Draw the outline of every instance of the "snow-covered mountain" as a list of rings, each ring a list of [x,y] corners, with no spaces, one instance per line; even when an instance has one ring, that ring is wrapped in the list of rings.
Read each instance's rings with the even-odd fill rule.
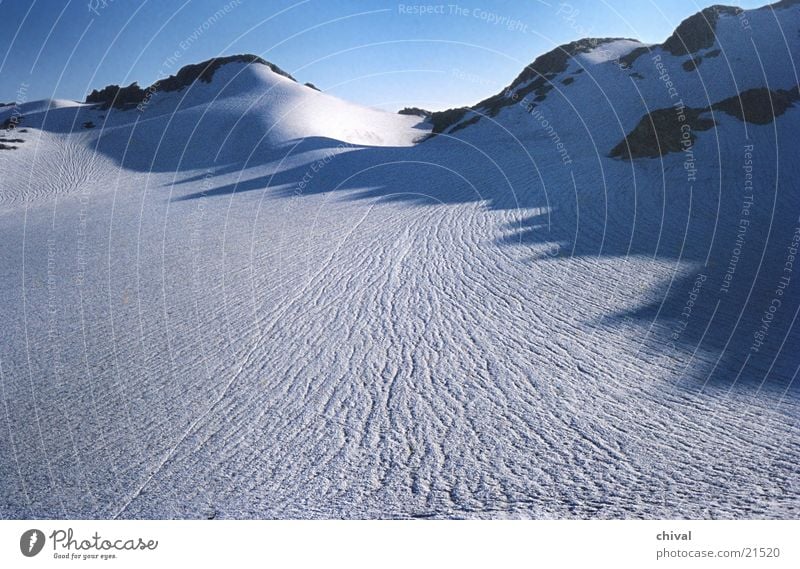
[[[92,93],[84,104],[65,101],[38,101],[12,108],[21,129],[35,129],[56,137],[47,139],[57,145],[79,146],[92,154],[99,154],[122,167],[149,172],[175,171],[268,159],[283,147],[310,138],[334,140],[345,144],[407,146],[426,133],[414,128],[420,118],[395,115],[351,104],[300,84],[280,69],[255,56],[233,56],[186,67],[176,76],[142,89],[135,84],[122,90],[113,85]],[[49,154],[45,141],[37,139],[35,144],[19,145],[15,158],[32,163],[30,151]],[[16,186],[2,196],[4,200],[21,197]],[[10,109],[0,116],[0,121],[13,119]],[[183,73],[196,68],[195,73]]]
[[[797,357],[800,276],[794,267],[800,236],[798,73],[795,58],[800,52],[800,4],[786,0],[754,11],[714,6],[688,19],[660,46],[628,39],[587,39],[559,47],[535,60],[502,92],[466,109],[393,114],[353,105],[295,81],[290,74],[255,56],[232,56],[191,66],[151,87],[104,88],[84,102],[44,101],[0,107],[0,120],[8,129],[0,142],[0,281],[0,385],[8,436],[0,438],[0,515],[14,518],[299,517],[796,517],[800,510]]]

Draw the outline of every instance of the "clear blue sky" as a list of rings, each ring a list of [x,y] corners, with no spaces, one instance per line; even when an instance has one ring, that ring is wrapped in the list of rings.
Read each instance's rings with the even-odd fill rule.
[[[0,102],[41,99],[49,97],[82,100],[91,89],[112,83],[149,85],[163,73],[173,73],[183,65],[222,55],[254,52],[290,72],[301,82],[308,82],[345,99],[394,111],[406,105],[436,109],[471,104],[502,89],[537,55],[579,37],[633,37],[652,43],[663,41],[680,21],[708,4],[694,0],[465,0],[445,4],[372,0],[154,0],[139,2],[124,0],[0,0],[0,19],[3,23],[0,51]],[[734,3],[746,8],[761,6],[769,0],[740,0]],[[434,13],[413,15],[411,6],[435,7]]]

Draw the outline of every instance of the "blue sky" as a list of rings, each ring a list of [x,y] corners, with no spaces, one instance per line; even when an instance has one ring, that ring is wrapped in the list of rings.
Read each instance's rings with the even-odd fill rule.
[[[393,111],[405,106],[418,106],[435,110],[478,102],[508,84],[529,61],[555,46],[582,37],[633,37],[652,43],[663,41],[681,20],[707,5],[693,0],[462,0],[444,4],[374,0],[155,0],[140,2],[122,0],[0,0],[0,19],[5,27],[0,42],[0,102],[32,100],[50,97],[82,100],[91,89],[112,83],[149,85],[161,75],[175,73],[181,66],[221,55],[254,52],[290,72],[301,82],[309,82],[344,99]],[[763,5],[768,0],[740,0],[735,4],[747,8]]]

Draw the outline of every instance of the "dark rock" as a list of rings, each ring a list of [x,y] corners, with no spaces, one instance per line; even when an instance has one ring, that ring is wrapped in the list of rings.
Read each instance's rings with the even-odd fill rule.
[[[144,100],[146,95],[146,91],[140,88],[136,82],[126,87],[120,87],[117,85],[111,85],[107,86],[101,90],[93,90],[86,98],[86,103],[98,104],[102,109],[115,108],[123,110],[134,107]]]
[[[397,112],[398,114],[405,115],[411,115],[426,118],[430,117],[433,113],[424,109],[419,108],[415,107],[406,107]]]
[[[689,72],[695,70],[699,65],[702,61],[702,58],[698,56],[699,57],[692,58],[683,62],[682,67],[685,71]]]
[[[695,139],[694,131],[701,131],[710,129],[716,124],[713,120],[699,116],[708,109],[683,108],[683,115],[686,119],[681,122],[678,112],[675,107],[668,107],[653,111],[643,117],[632,131],[616,146],[612,149],[609,156],[629,160],[635,158],[652,158],[664,155],[671,152],[678,152],[693,144]],[[682,127],[688,123],[691,127],[688,138],[683,135]]]
[[[797,87],[793,89],[771,91],[766,88],[758,88],[747,90],[736,96],[715,103],[712,107],[733,116],[742,121],[761,125],[770,123],[778,116],[782,115],[800,99],[800,92]]]
[[[443,132],[460,121],[471,109],[468,107],[461,107],[463,108],[452,109],[431,113],[430,118],[432,125],[432,134],[438,134]]]
[[[0,129],[11,130],[16,129],[19,123],[24,119],[24,115],[12,115],[3,121],[0,125]]]
[[[741,8],[729,6],[714,5],[699,12],[682,21],[673,33],[660,47],[671,54],[677,56],[689,55],[713,46],[715,42],[715,33],[716,25],[720,15],[737,15],[742,12]]]
[[[621,66],[626,68],[630,68],[637,59],[641,56],[648,52],[650,48],[644,46],[635,48],[630,52],[624,56],[619,58],[619,62]]]
[[[454,127],[452,129],[449,134],[454,133],[473,124],[477,123],[480,118],[480,115],[476,115],[471,118],[458,124]]]
[[[307,81],[304,85],[316,91],[322,91],[312,83],[308,82]]]
[[[771,123],[778,116],[782,115],[800,99],[800,88],[796,87],[789,90],[781,90],[771,91],[765,88],[748,89],[736,96],[725,99],[705,108],[684,108],[685,121],[679,121],[677,110],[673,107],[656,110],[643,117],[632,131],[616,146],[610,151],[610,156],[628,160],[633,158],[654,157],[682,150],[685,144],[681,127],[688,123],[691,127],[690,143],[694,142],[694,131],[708,130],[717,124],[710,118],[700,118],[701,114],[716,110],[726,113],[742,121],[760,125]]]

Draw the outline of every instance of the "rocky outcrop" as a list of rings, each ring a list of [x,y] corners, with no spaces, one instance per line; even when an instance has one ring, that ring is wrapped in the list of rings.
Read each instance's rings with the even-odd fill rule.
[[[432,125],[432,134],[438,134],[442,133],[463,119],[466,114],[473,109],[464,106],[463,108],[449,109],[448,110],[435,112],[431,114],[430,118]]]
[[[673,106],[653,111],[643,117],[632,131],[618,144],[611,151],[609,156],[628,160],[635,158],[653,158],[673,152],[678,152],[693,145],[695,138],[694,132],[711,129],[716,124],[713,120],[699,116],[707,109],[699,109],[685,108],[682,113],[683,119]]]
[[[769,124],[777,117],[782,115],[800,99],[800,92],[799,88],[772,91],[765,88],[756,88],[744,91],[737,95],[715,103],[708,107],[700,108],[681,108],[679,112],[674,106],[657,110],[645,115],[631,132],[610,151],[609,156],[626,160],[638,158],[653,158],[682,150],[693,145],[695,139],[694,132],[708,130],[717,124],[711,118],[700,116],[713,110],[723,112],[736,118],[741,121],[759,125]]]
[[[117,85],[109,85],[100,90],[93,90],[86,98],[85,102],[97,104],[103,109],[114,108],[123,110],[133,108],[137,105],[145,98],[147,91],[138,86],[139,85],[135,82],[126,87],[121,87]]]
[[[796,88],[789,90],[778,90],[772,91],[766,88],[757,88],[744,91],[738,95],[718,102],[711,106],[716,110],[719,110],[746,122],[761,125],[771,123],[777,116],[781,116],[796,102],[800,99],[800,91]]]
[[[424,109],[416,107],[406,107],[397,112],[399,114],[404,115],[417,116],[421,117],[426,118],[430,117],[433,113]]]

